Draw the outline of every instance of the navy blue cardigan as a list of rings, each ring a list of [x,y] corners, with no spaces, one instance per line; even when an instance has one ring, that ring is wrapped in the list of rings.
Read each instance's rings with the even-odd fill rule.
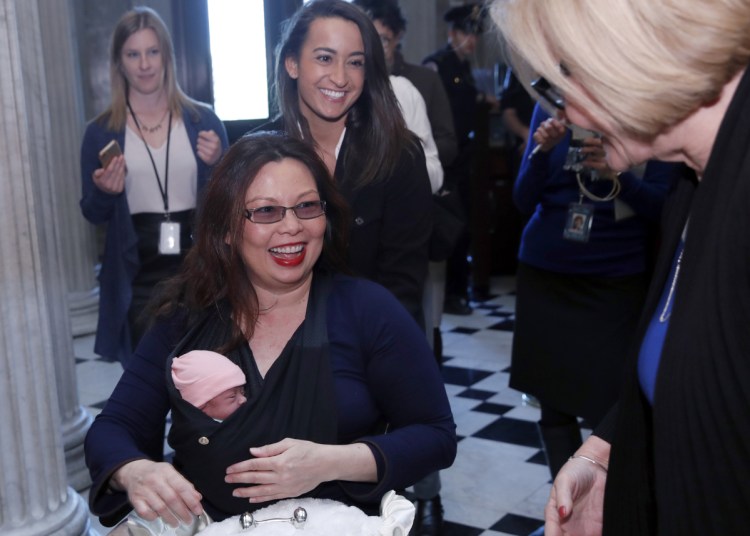
[[[381,286],[367,280],[335,275],[327,304],[328,335],[338,423],[339,445],[362,441],[371,449],[377,464],[378,483],[346,483],[345,492],[357,503],[377,503],[385,491],[407,487],[432,472],[450,466],[455,458],[457,447],[454,422],[441,375],[422,331],[400,303]],[[186,331],[179,321],[160,321],[145,335],[103,411],[96,418],[85,440],[86,462],[93,480],[90,496],[91,512],[109,522],[128,503],[125,493],[106,493],[106,485],[112,473],[126,462],[143,458],[162,460],[165,418],[170,407],[165,370],[168,356]],[[388,434],[370,435],[377,423],[389,423]]]
[[[549,115],[537,105],[531,123],[529,140],[514,187],[514,201],[521,212],[531,216],[523,232],[519,253],[519,261],[537,268],[559,273],[609,277],[628,276],[647,271],[647,236],[659,220],[663,203],[671,184],[675,182],[679,168],[676,164],[652,161],[648,165],[642,179],[629,172],[620,174],[621,189],[618,199],[627,202],[636,215],[616,222],[614,214],[614,201],[594,202],[584,198],[583,202],[594,205],[594,214],[590,240],[584,243],[563,239],[563,233],[570,203],[579,202],[579,188],[574,173],[562,169],[569,146],[570,134],[550,151],[530,155],[534,149],[533,133]],[[603,180],[586,186],[596,195],[604,196],[611,190],[612,182]]]
[[[137,250],[137,238],[133,226],[125,192],[118,194],[108,194],[96,187],[92,178],[93,172],[101,166],[98,157],[99,152],[111,139],[116,139],[124,151],[125,130],[112,131],[95,119],[86,128],[81,148],[81,168],[82,194],[80,205],[84,217],[93,224],[107,224],[106,237],[101,269],[99,276],[100,293],[98,323],[94,350],[99,355],[125,363],[132,353],[127,315],[132,295],[132,281],[140,268]],[[223,123],[207,106],[196,104],[195,111],[183,108],[183,119],[191,146],[196,149],[199,130],[214,130],[220,138],[223,151],[228,148],[228,139]],[[196,156],[199,195],[208,181],[212,168]]]

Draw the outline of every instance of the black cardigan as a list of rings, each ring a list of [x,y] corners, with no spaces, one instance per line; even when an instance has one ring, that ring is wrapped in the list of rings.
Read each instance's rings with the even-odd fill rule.
[[[639,343],[665,286],[670,264],[685,223],[689,219],[684,255],[657,377],[653,409],[640,391],[637,374],[638,344],[632,353],[632,362],[615,416],[617,425],[609,432],[603,427],[596,433],[611,441],[612,447],[604,504],[604,535],[673,535],[746,534],[750,529],[750,74],[746,71],[721,125],[702,181],[680,180],[664,211],[664,240],[640,328]]]

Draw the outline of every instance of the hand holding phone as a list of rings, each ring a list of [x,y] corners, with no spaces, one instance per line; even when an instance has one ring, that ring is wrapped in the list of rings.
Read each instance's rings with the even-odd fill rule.
[[[123,154],[117,140],[111,140],[99,153],[99,157],[102,167],[94,170],[92,175],[92,179],[94,183],[98,188],[106,193],[113,194],[120,194],[124,189],[125,185],[126,167],[124,161],[120,162],[112,162],[113,159]]]
[[[99,153],[99,159],[101,163],[103,168],[107,168],[114,157],[122,155],[121,149],[117,140],[113,138]]]

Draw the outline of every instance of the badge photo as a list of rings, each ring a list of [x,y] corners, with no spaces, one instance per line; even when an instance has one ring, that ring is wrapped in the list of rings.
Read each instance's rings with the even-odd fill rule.
[[[565,228],[563,234],[565,239],[581,242],[588,242],[593,221],[593,205],[578,203],[571,203],[569,207]]]

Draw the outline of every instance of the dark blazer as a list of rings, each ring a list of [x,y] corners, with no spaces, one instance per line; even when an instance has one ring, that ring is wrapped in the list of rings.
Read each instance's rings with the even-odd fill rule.
[[[452,111],[455,131],[459,148],[470,143],[475,126],[475,119],[477,107],[477,98],[478,92],[472,72],[470,62],[462,61],[454,51],[451,45],[447,44],[446,46],[426,57],[421,63],[426,64],[434,63],[437,67],[439,76],[446,91]]]
[[[391,74],[407,78],[417,89],[425,101],[428,117],[433,135],[443,167],[450,165],[458,154],[458,147],[449,99],[438,73],[424,66],[406,63],[400,53],[396,52]]]
[[[422,305],[423,286],[427,273],[429,239],[432,231],[432,207],[431,190],[421,145],[417,143],[417,152],[403,148],[398,166],[392,176],[366,186],[358,190],[354,189],[351,178],[358,170],[344,169],[343,158],[339,157],[334,178],[351,207],[352,219],[349,252],[350,265],[356,274],[377,282],[389,289],[423,328],[424,324]],[[350,149],[345,136],[341,154]]]

